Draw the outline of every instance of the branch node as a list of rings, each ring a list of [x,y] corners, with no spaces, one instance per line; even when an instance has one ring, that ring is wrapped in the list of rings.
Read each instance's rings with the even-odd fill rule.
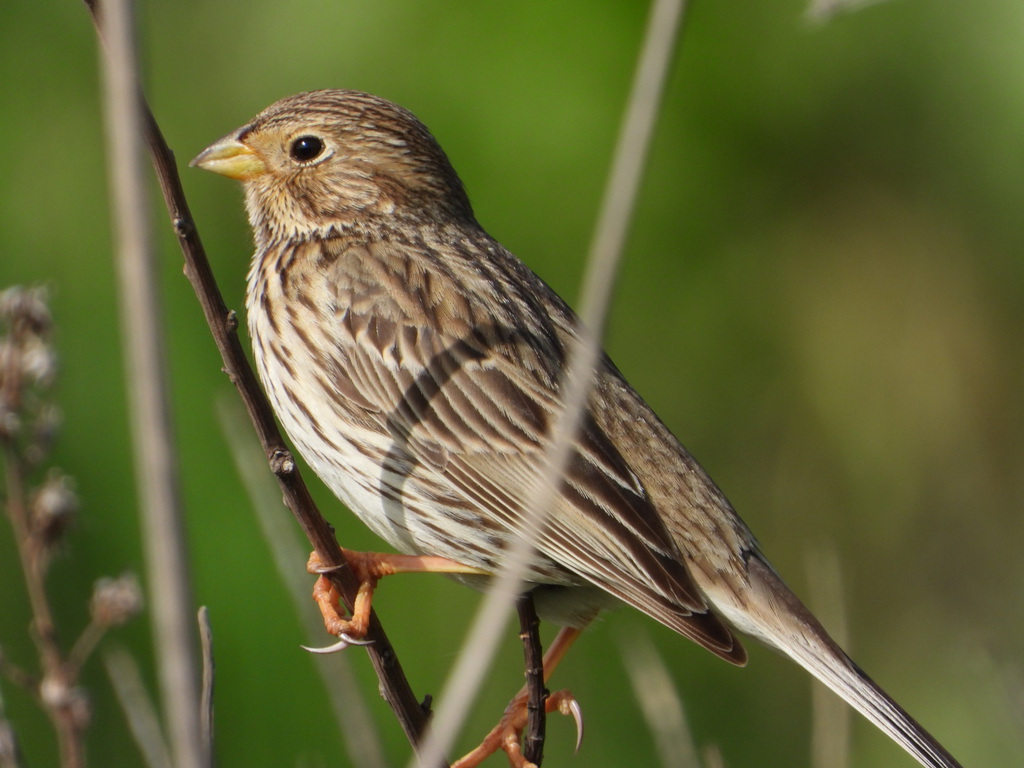
[[[273,473],[279,477],[284,477],[290,475],[295,472],[296,468],[295,462],[290,451],[284,450],[275,450],[269,460],[270,467]]]
[[[173,219],[173,227],[178,237],[182,239],[188,239],[194,233],[195,229],[194,225],[191,220],[180,216]]]

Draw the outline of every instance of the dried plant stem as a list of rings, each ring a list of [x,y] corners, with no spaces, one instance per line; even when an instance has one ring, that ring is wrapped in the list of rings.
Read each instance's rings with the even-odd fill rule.
[[[12,726],[6,716],[2,692],[0,690],[0,768],[24,768],[24,763],[18,739]]]
[[[36,692],[55,729],[62,768],[82,768],[86,765],[83,733],[85,722],[76,709],[74,690],[77,680],[72,669],[66,665],[59,645],[55,622],[44,582],[45,572],[44,559],[33,545],[35,540],[30,531],[28,504],[23,463],[14,441],[6,438],[1,441],[5,471],[4,485],[6,508],[12,527],[32,612],[32,638],[39,654],[42,680],[34,680],[28,675],[19,671],[12,675],[16,681]]]
[[[214,753],[214,706],[215,666],[212,627],[209,617],[209,612],[206,606],[200,606],[197,617],[202,654],[202,687],[200,713],[200,733],[203,751],[211,757]]]
[[[3,439],[3,453],[5,472],[5,484],[6,508],[16,542],[32,613],[32,638],[37,648],[45,672],[55,671],[64,665],[57,642],[57,634],[52,611],[45,589],[42,562],[32,547],[33,538],[30,531],[28,506],[21,458],[13,442]]]
[[[851,709],[816,680],[812,680],[811,768],[849,768],[850,760]],[[843,648],[849,648],[849,641],[840,560],[835,550],[824,547],[808,553],[806,567],[810,589],[809,604],[830,630],[833,637]]]
[[[632,632],[620,639],[621,655],[626,667],[635,696],[654,739],[659,757],[658,768],[700,768],[701,765],[688,723],[682,699],[672,681],[671,673],[657,649],[646,632]]]
[[[139,747],[148,768],[173,768],[170,751],[164,740],[161,724],[153,702],[148,695],[136,662],[126,651],[118,649],[105,652],[103,657],[107,671],[117,697],[126,716],[129,728],[136,743]]]
[[[83,631],[78,637],[67,656],[66,667],[73,675],[77,675],[82,666],[95,649],[105,634],[108,628],[93,618]]]
[[[105,0],[102,18],[106,124],[119,283],[119,298],[135,457],[134,462],[150,590],[151,613],[161,692],[175,763],[178,768],[203,768],[210,764],[210,755],[204,753],[200,730],[199,668],[197,659],[190,580],[171,423],[159,297],[153,265],[146,186],[143,180],[141,127],[144,120],[138,104],[132,0]]]

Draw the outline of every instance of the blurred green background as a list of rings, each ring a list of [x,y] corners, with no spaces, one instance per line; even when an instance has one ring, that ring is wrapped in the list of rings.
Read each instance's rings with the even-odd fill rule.
[[[804,2],[695,2],[671,79],[606,341],[616,363],[721,484],[796,592],[809,596],[808,556],[835,549],[841,560],[853,656],[968,766],[1024,765],[1024,432],[1024,5],[1017,0],[947,3],[895,0],[819,25],[807,22]],[[279,97],[310,88],[349,87],[378,93],[410,108],[434,131],[464,179],[482,224],[573,302],[645,20],[645,4],[630,1],[471,3],[182,0],[142,5],[140,22],[147,96],[181,163]],[[50,288],[62,369],[58,393],[66,420],[55,461],[76,479],[83,511],[50,583],[67,643],[84,621],[92,579],[143,567],[126,416],[93,29],[76,0],[0,3],[0,285],[41,282]],[[162,209],[154,206],[196,600],[209,606],[216,636],[218,765],[253,767],[348,765],[300,630],[236,472],[216,414],[234,396],[207,333]],[[589,730],[580,756],[571,757],[572,725],[551,724],[546,766],[654,765],[656,754],[621,661],[630,638],[648,634],[670,665],[698,745],[716,744],[730,767],[808,765],[810,678],[783,657],[753,646],[748,669],[738,671],[631,611],[622,609],[589,630],[552,683],[570,686],[583,702]],[[376,604],[418,694],[439,693],[479,597],[441,577],[411,576],[384,582]],[[240,308],[251,242],[237,187],[224,179],[185,168],[183,182],[230,307]],[[92,766],[142,765],[97,659],[85,677],[96,707],[88,744]],[[9,529],[0,525],[0,645],[12,660],[31,666],[27,608]],[[521,681],[521,654],[511,631],[458,751],[470,747],[492,723]],[[56,764],[52,733],[28,696],[2,681],[5,702],[32,766]],[[394,765],[406,761],[409,748],[381,702],[365,654],[348,652]],[[854,725],[853,766],[913,765],[897,747],[859,718]],[[380,545],[317,486],[318,498],[348,547]],[[109,639],[131,649],[153,680],[149,625],[141,619]]]

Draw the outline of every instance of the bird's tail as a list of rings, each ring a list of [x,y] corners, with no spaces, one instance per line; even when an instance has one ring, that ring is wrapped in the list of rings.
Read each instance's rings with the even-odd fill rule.
[[[772,568],[755,554],[750,557],[749,570],[752,605],[759,606],[757,615],[751,618],[749,605],[738,628],[752,634],[791,657],[899,744],[923,765],[932,768],[962,768],[949,752],[853,662],[831,638],[809,611],[785,585]],[[727,609],[722,612],[729,616],[735,613]]]

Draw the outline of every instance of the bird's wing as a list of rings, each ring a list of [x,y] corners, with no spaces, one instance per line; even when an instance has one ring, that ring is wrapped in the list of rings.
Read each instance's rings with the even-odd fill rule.
[[[338,309],[349,342],[338,349],[335,379],[340,392],[365,409],[410,457],[443,476],[461,504],[488,510],[488,519],[512,533],[519,531],[522,514],[537,486],[557,408],[558,361],[549,360],[544,347],[521,329],[467,325],[463,334],[453,334],[432,325],[390,319],[375,311],[361,312],[352,304]],[[537,550],[562,568],[598,586],[727,659],[741,664],[746,656],[730,629],[711,611],[641,483],[606,432],[587,413],[545,525],[536,543]]]

